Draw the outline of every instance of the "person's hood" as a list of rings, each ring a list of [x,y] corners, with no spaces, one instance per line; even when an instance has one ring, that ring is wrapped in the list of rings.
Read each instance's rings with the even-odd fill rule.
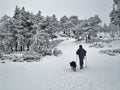
[[[82,45],[81,46],[80,44],[79,49],[82,49]]]

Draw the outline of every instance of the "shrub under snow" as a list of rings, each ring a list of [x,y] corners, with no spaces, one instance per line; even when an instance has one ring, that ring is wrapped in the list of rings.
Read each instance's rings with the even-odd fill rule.
[[[111,56],[115,56],[116,54],[120,54],[120,49],[115,49],[111,50],[101,50],[100,53],[102,54],[106,54]]]
[[[56,47],[53,51],[53,55],[57,56],[63,53],[62,52],[62,51],[57,49]]]

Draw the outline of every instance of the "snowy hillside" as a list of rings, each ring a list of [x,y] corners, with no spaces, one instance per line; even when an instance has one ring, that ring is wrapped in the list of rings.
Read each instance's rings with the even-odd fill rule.
[[[47,56],[43,58],[42,58],[41,62],[30,62],[32,63],[24,62],[9,62],[4,64],[0,63],[0,90],[120,90],[120,61],[119,59],[120,55],[118,54],[115,56],[111,56],[104,54],[100,54],[99,51],[104,49],[106,48],[89,48],[89,45],[87,44],[82,43],[84,49],[85,48],[87,51],[87,60],[88,68],[84,68],[81,70],[80,70],[78,65],[77,70],[78,71],[74,72],[72,71],[69,65],[69,62],[73,60],[76,61],[76,57],[75,53],[78,48],[79,44],[82,44],[74,41],[76,40],[72,39],[68,39],[70,40],[66,40],[58,45],[58,49],[60,49],[61,50],[63,54],[57,57],[53,56]],[[119,41],[118,44],[114,44],[112,48],[118,47],[115,45],[119,45]]]

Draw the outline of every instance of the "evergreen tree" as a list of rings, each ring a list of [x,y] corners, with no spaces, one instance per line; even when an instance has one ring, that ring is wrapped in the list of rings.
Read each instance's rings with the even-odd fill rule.
[[[56,34],[57,33],[59,32],[59,23],[55,15],[54,15],[50,17],[48,15],[46,18],[46,30],[45,28],[46,32],[46,33],[50,34],[50,38],[52,39],[53,42],[53,39],[57,37]]]
[[[11,30],[12,28],[12,21],[10,17],[6,15],[5,15],[1,18],[0,23],[1,21],[0,26],[0,38],[2,47],[5,47],[3,48],[4,50],[2,51],[8,51],[9,52],[13,51],[12,45],[13,39]]]
[[[120,32],[120,0],[112,0],[114,1],[113,8],[113,9],[110,14],[111,24],[114,24],[116,28],[117,26],[117,29],[113,30],[117,33],[115,34],[119,34]]]

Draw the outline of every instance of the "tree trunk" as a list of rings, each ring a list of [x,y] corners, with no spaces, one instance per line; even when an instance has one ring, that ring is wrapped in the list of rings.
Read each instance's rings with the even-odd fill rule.
[[[22,51],[25,51],[25,45],[23,43],[22,47]]]
[[[10,47],[11,52],[13,52],[13,48],[11,44]]]
[[[17,41],[16,43],[15,41],[15,51],[17,51],[18,45]]]
[[[30,44],[25,45],[27,46],[27,51],[29,51],[29,48]]]
[[[23,49],[21,44],[20,49],[21,52]]]

